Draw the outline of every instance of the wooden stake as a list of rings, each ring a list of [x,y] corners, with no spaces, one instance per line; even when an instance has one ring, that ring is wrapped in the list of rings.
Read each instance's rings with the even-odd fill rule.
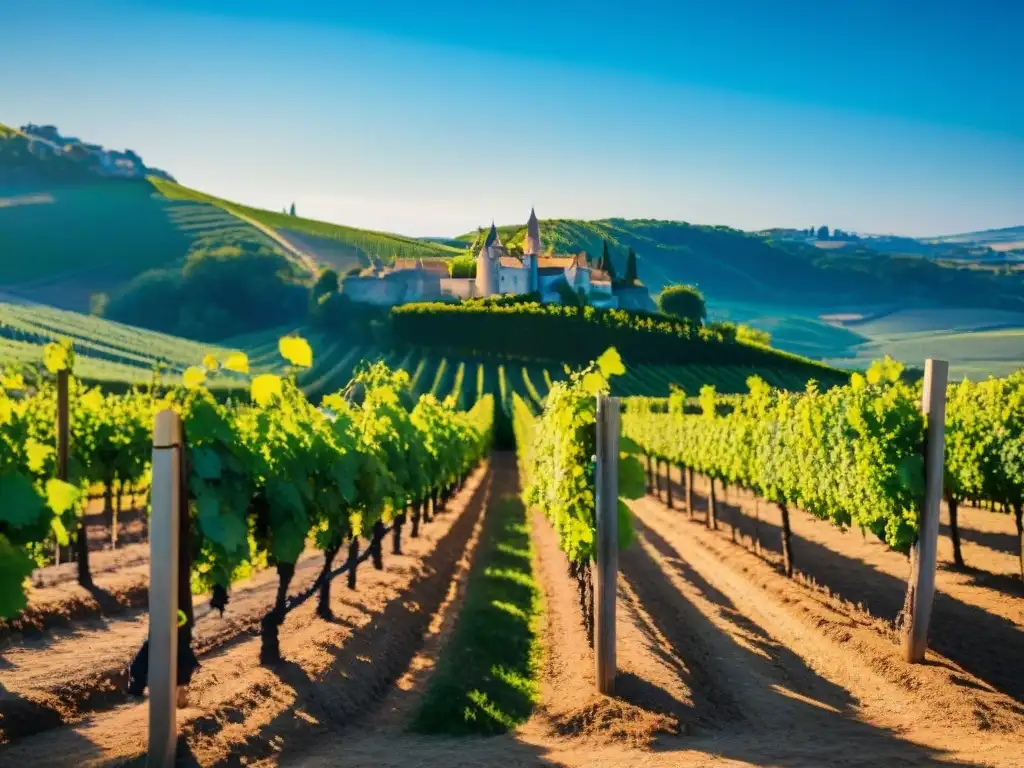
[[[150,542],[149,641],[148,683],[149,689],[149,737],[147,766],[170,768],[175,764],[176,729],[179,585],[180,503],[181,481],[181,421],[177,412],[166,410],[156,414],[153,437],[152,476],[152,513]]]
[[[594,604],[596,680],[599,693],[613,696],[616,674],[616,607],[618,542],[617,523],[620,402],[618,398],[598,396],[597,411],[596,533],[597,537]]]
[[[68,372],[64,370],[57,373],[57,393],[56,438],[57,447],[56,462],[56,478],[66,482],[68,475],[69,434],[69,383]],[[55,564],[70,561],[70,547],[64,547],[57,545],[55,553]]]
[[[911,549],[911,571],[905,605],[905,618],[903,644],[905,661],[918,664],[925,660],[929,624],[934,595],[940,508],[943,493],[945,404],[948,369],[948,362],[929,358],[926,362],[922,396],[922,411],[926,419],[924,452],[925,470],[925,493],[917,540]]]
[[[687,475],[686,484],[686,506],[690,519],[693,519],[694,515],[693,494],[694,474],[692,468],[688,468],[686,471]]]

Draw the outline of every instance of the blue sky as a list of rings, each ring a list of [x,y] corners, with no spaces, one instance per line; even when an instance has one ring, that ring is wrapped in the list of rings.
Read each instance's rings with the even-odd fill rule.
[[[305,216],[417,235],[453,235],[488,222],[523,222],[533,204],[541,217],[653,217],[742,227],[831,225],[861,231],[927,235],[1024,224],[1024,67],[1017,36],[1024,23],[1024,4],[1018,0],[832,0],[723,0],[708,2],[412,2],[367,3],[277,1],[145,2],[54,0],[43,13],[24,2],[4,11],[0,45],[8,65],[0,76],[0,122],[53,122],[69,133],[116,148],[130,147],[189,186],[251,204],[277,208],[294,201]]]

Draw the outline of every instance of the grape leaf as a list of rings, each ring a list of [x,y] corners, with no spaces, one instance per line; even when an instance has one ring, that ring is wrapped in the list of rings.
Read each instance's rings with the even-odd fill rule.
[[[222,471],[222,465],[219,455],[212,449],[205,447],[200,447],[190,452],[189,458],[192,464],[192,468],[197,475],[204,480],[214,480],[220,478]]]
[[[620,497],[628,499],[635,499],[642,498],[645,494],[645,472],[642,463],[634,456],[620,457],[618,468],[618,489]]]
[[[27,599],[24,587],[25,580],[31,575],[34,564],[26,552],[12,544],[7,537],[0,533],[0,618],[5,619],[17,617],[27,605]]]
[[[4,521],[14,528],[22,528],[36,523],[45,509],[44,501],[30,479],[19,472],[8,471],[0,474],[0,521]]]

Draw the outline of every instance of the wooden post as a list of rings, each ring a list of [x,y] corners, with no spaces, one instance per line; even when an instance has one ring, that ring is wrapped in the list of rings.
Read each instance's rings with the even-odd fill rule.
[[[597,411],[596,531],[596,561],[594,598],[595,654],[597,688],[600,693],[613,696],[616,673],[616,607],[618,544],[617,523],[620,404],[619,398],[598,396]]]
[[[924,455],[925,473],[925,496],[920,518],[918,537],[911,550],[911,571],[906,600],[903,644],[905,660],[910,663],[922,663],[925,658],[930,617],[934,596],[940,508],[943,493],[945,401],[948,372],[948,362],[930,358],[926,360],[922,396],[922,411],[926,419]]]
[[[148,666],[149,706],[149,736],[147,765],[159,768],[170,768],[175,764],[176,728],[179,585],[180,504],[181,482],[181,418],[175,411],[165,410],[155,415],[152,462],[149,612],[149,661]]]
[[[69,376],[66,370],[57,372],[56,448],[56,479],[67,482],[68,474],[69,434]],[[70,547],[62,547],[58,544],[55,551],[55,564],[70,560]]]
[[[694,515],[693,494],[694,474],[692,468],[687,468],[686,471],[687,475],[686,484],[686,506],[690,519],[693,519]]]

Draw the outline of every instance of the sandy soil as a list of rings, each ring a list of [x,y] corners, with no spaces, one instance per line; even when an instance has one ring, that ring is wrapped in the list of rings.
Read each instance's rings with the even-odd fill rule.
[[[489,471],[481,469],[471,477],[465,489],[449,504],[450,510],[424,526],[418,539],[403,537],[403,555],[394,556],[386,549],[384,571],[376,571],[368,563],[360,567],[358,589],[351,593],[340,580],[331,591],[335,622],[315,618],[315,599],[290,614],[280,632],[285,664],[273,669],[259,666],[255,621],[269,608],[277,582],[261,580],[244,595],[234,592],[224,620],[197,605],[197,644],[202,667],[191,685],[194,707],[179,714],[179,723],[201,765],[211,764],[240,749],[256,755],[278,751],[275,729],[286,730],[306,721],[325,723],[354,716],[404,672],[436,609],[444,601],[491,484]],[[4,729],[18,735],[50,728],[36,736],[17,739],[0,753],[0,763],[9,755],[20,755],[32,765],[61,765],[61,754],[82,754],[82,765],[106,765],[140,753],[145,747],[145,705],[123,703],[123,670],[145,635],[143,615],[57,637],[39,639],[43,647],[9,649],[3,656]],[[115,707],[73,727],[52,728],[59,720],[74,721],[90,710]],[[319,566],[314,559],[308,568],[296,572],[295,585],[310,582]],[[50,721],[43,719],[38,707],[48,708]],[[61,689],[61,677],[72,681]]]
[[[1024,712],[1013,700],[946,662],[913,668],[896,660],[893,646],[872,622],[859,623],[843,612],[845,606],[778,574],[770,564],[649,498],[634,505],[638,540],[622,555],[617,619],[619,673],[616,699],[593,692],[593,661],[579,619],[575,591],[549,525],[534,514],[535,565],[545,593],[546,628],[542,704],[532,719],[514,734],[488,739],[425,738],[402,733],[393,723],[381,730],[363,725],[340,732],[313,749],[260,763],[325,768],[329,766],[476,766],[889,765],[1024,765]]]
[[[951,546],[946,536],[940,536],[940,560],[930,636],[930,648],[988,685],[1024,703],[1024,666],[1011,660],[1024,658],[1024,590],[1019,580],[998,568],[1016,569],[1016,559],[983,542],[1006,545],[1005,533],[996,533],[1000,528],[1013,530],[1013,518],[970,508],[965,511],[964,557],[987,571],[956,571],[951,564]],[[876,619],[891,626],[902,609],[909,568],[907,558],[886,548],[880,541],[857,530],[843,532],[831,524],[794,509],[790,512],[796,579],[825,598],[848,602],[847,612],[865,621]],[[757,551],[772,564],[781,565],[781,516],[776,506],[757,500],[749,494],[730,490],[727,500],[720,491],[719,535],[732,540],[734,524],[736,542]],[[696,518],[703,525],[706,510],[705,481],[697,477],[695,498]]]
[[[451,508],[400,556],[386,558],[386,571],[361,570],[359,591],[334,590],[335,623],[322,622],[301,608],[282,628],[282,647],[288,663],[272,670],[255,664],[259,640],[243,636],[207,652],[193,688],[193,707],[180,713],[183,750],[198,765],[389,766],[675,766],[971,765],[1024,766],[1024,709],[1014,695],[943,652],[930,655],[929,665],[903,665],[881,615],[872,616],[814,584],[784,578],[771,562],[732,542],[728,524],[715,533],[649,497],[633,504],[637,540],[621,554],[617,617],[619,675],[614,699],[593,692],[593,659],[580,624],[575,589],[550,527],[538,514],[533,516],[536,573],[544,591],[545,625],[541,705],[529,722],[513,734],[487,739],[452,739],[412,736],[404,729],[457,616],[484,508],[503,494],[516,492],[513,458],[498,455],[491,475],[478,474]],[[63,765],[72,754],[76,765],[110,765],[140,755],[145,747],[145,706],[124,704],[73,726],[64,726],[0,747],[0,764]],[[810,538],[826,526],[794,514],[796,564],[812,569],[830,558],[850,569],[853,555]],[[873,608],[877,578],[895,579],[885,558],[861,564],[849,586],[867,587]],[[971,637],[990,624],[962,625],[956,648],[977,650],[985,643]],[[986,613],[965,598],[992,589],[953,581],[964,606]],[[768,545],[771,523],[762,516],[761,533]],[[1012,683],[1017,672],[1005,671],[999,680]],[[864,547],[859,535],[838,534]],[[1007,669],[1020,657],[1001,656]],[[816,578],[839,577],[826,568]]]

